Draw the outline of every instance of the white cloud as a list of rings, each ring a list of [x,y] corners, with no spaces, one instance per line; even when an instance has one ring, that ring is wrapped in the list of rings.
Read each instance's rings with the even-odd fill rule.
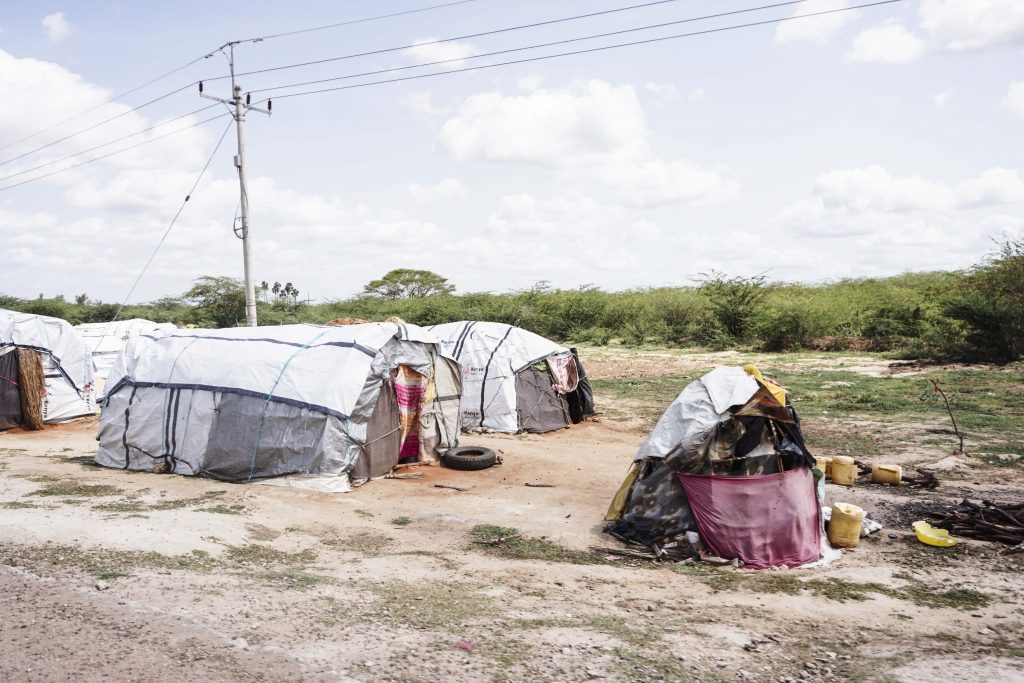
[[[979,50],[1000,45],[1024,43],[1024,3],[1019,0],[921,0],[919,7],[920,25],[938,48],[955,52]]]
[[[429,117],[441,114],[446,114],[450,112],[450,108],[439,105],[434,102],[432,93],[428,92],[415,92],[402,98],[401,103],[415,114]]]
[[[409,185],[408,189],[411,196],[416,202],[428,202],[456,197],[461,197],[466,195],[466,190],[464,185],[459,180],[449,177],[434,185],[426,185],[415,183]]]
[[[517,79],[517,86],[521,89],[531,91],[538,89],[543,82],[544,76],[540,74],[530,74]]]
[[[677,202],[706,203],[733,198],[739,186],[714,169],[705,169],[689,159],[662,160],[655,156],[649,143],[650,133],[634,87],[629,85],[615,86],[598,80],[576,82],[564,88],[539,89],[527,95],[504,95],[496,91],[470,96],[440,130],[440,145],[455,159],[462,162],[480,161],[533,165],[558,170],[571,185],[594,180],[612,192],[614,199],[636,206],[650,206]]]
[[[824,45],[830,42],[831,37],[841,28],[856,18],[858,11],[844,11],[824,15],[786,21],[778,24],[775,34],[775,42],[781,44],[803,42],[819,45]],[[850,3],[846,0],[825,0],[813,6],[813,11],[841,10],[849,7]],[[811,9],[798,7],[791,16],[797,16],[810,13]]]
[[[542,201],[527,193],[502,196],[497,211],[488,217],[488,226],[501,235],[525,235],[550,237],[567,233],[576,235],[595,232],[599,227],[608,225],[618,220],[622,212],[620,207],[601,205],[591,197],[577,193],[571,193]]]
[[[922,234],[923,225],[955,222],[963,210],[1024,202],[1024,181],[1016,170],[996,167],[954,185],[917,176],[895,176],[879,165],[861,168],[837,169],[819,176],[814,184],[814,197],[797,201],[782,211],[776,220],[778,224],[810,236],[834,236],[867,235],[915,226],[916,234]]]
[[[475,54],[475,48],[468,43],[456,41],[446,42],[435,42],[439,40],[435,36],[414,41],[414,47],[405,50],[401,53],[419,64],[424,64],[438,62],[449,62],[445,66],[449,68],[457,68],[463,65],[465,59]]]
[[[690,92],[688,96],[688,102],[692,104],[696,104],[704,101],[707,99],[707,95],[706,91],[702,88],[698,88]]]
[[[852,47],[847,57],[853,61],[894,63],[899,64],[911,62],[922,56],[925,51],[925,42],[896,21],[891,19],[865,30],[854,39]]]
[[[602,81],[593,80],[575,83],[567,88],[537,90],[527,95],[504,95],[498,92],[482,93],[468,97],[440,130],[441,146],[458,161],[486,161],[537,164],[554,167],[600,160],[642,158],[648,154],[646,121],[633,87],[628,85],[614,86]]]
[[[62,41],[70,35],[72,29],[71,25],[67,20],[64,12],[57,11],[44,17],[41,22],[47,33],[49,40],[54,43]]]
[[[668,83],[649,82],[644,83],[644,88],[648,91],[652,93],[668,99],[679,99],[679,94],[676,85]]]
[[[626,237],[631,240],[638,241],[653,241],[662,238],[662,232],[657,225],[650,221],[642,219],[631,224],[626,231]]]
[[[686,159],[671,161],[652,159],[643,161],[611,164],[592,168],[592,175],[614,190],[622,201],[634,206],[645,207],[682,202],[697,204],[709,204],[733,199],[738,195],[739,185],[734,181],[725,178],[716,170],[705,169]]]
[[[935,106],[942,108],[948,104],[952,98],[954,93],[954,89],[949,89],[935,94],[932,98]]]
[[[1018,116],[1024,118],[1024,81],[1011,83],[1004,101]]]

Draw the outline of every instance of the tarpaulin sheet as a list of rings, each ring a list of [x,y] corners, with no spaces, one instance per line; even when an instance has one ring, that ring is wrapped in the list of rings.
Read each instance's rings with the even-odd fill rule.
[[[738,558],[751,568],[766,568],[782,565],[793,567],[818,560],[820,552],[820,509],[817,502],[813,477],[810,469],[802,467],[782,473],[737,477],[678,474],[679,479],[684,489],[704,544],[713,552],[723,558]]]

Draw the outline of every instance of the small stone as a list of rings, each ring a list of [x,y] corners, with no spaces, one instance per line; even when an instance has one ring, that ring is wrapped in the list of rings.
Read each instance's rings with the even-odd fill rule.
[[[656,610],[655,609],[654,605],[650,604],[648,604],[647,606],[646,604],[646,609],[648,612],[652,612]]]
[[[108,590],[110,586],[108,582],[102,580],[98,580],[94,585],[95,589],[98,591],[103,591]]]
[[[832,651],[826,651],[824,654],[827,658],[831,660],[835,660],[837,657],[837,653]]]
[[[367,668],[371,668],[375,666],[375,662],[371,660],[367,660],[363,662],[363,666]]]
[[[569,655],[573,653],[573,649],[570,647],[564,647],[560,649],[561,654],[565,655]]]
[[[246,639],[242,637],[238,637],[232,641],[233,646],[238,649],[248,649],[248,643]]]
[[[984,628],[978,631],[979,636],[980,635],[987,636],[991,635],[995,635],[995,631],[991,629],[987,628]]]

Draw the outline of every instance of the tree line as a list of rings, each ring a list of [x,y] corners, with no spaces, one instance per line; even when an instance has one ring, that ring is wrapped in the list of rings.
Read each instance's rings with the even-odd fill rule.
[[[619,343],[632,346],[651,344],[721,350],[738,346],[765,350],[888,351],[906,357],[1007,363],[1024,357],[1024,240],[1007,240],[981,262],[967,271],[915,273],[883,278],[849,279],[814,285],[773,282],[762,276],[743,277],[707,272],[690,286],[649,288],[610,292],[589,286],[566,290],[541,282],[527,289],[501,293],[478,292],[458,293],[445,277],[425,270],[399,269],[367,284],[359,296],[313,304],[300,301],[294,285],[262,287],[257,303],[261,324],[320,323],[344,316],[378,321],[394,315],[414,324],[427,325],[466,319],[488,320],[517,325],[557,341],[598,344]],[[205,327],[231,327],[244,322],[244,292],[241,282],[230,277],[203,276],[184,294],[124,308],[121,316]],[[26,300],[0,295],[0,307],[63,318],[73,323],[110,321],[118,305],[93,301],[81,294],[69,302],[61,296]]]

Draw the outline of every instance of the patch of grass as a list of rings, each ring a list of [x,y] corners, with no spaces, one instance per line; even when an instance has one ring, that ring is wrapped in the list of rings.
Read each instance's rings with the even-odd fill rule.
[[[477,619],[485,618],[495,613],[497,609],[493,600],[475,592],[473,588],[465,584],[424,583],[407,584],[392,582],[383,586],[370,588],[378,597],[379,602],[375,614],[383,612],[385,619],[418,629],[431,630],[442,630],[465,625]]]
[[[217,514],[238,515],[243,514],[245,507],[239,504],[235,504],[233,505],[219,505],[203,508],[197,508],[197,512],[204,512]]]
[[[688,565],[670,564],[669,569],[676,573],[697,578],[715,593],[736,588],[744,578],[737,572],[696,565]]]
[[[915,583],[898,590],[898,596],[917,605],[930,608],[950,608],[968,611],[972,611],[988,606],[992,601],[991,597],[984,593],[972,589],[958,588],[941,591],[932,589],[920,583]]]
[[[292,590],[305,591],[323,584],[331,583],[333,579],[329,577],[309,572],[300,568],[289,568],[278,571],[261,572],[247,575],[256,580],[275,586]]]
[[[364,518],[369,519],[374,517],[375,515],[368,511],[361,509],[356,509],[352,512],[357,515]]]
[[[33,546],[13,546],[4,544],[0,548],[11,561],[37,569],[42,569],[52,566],[70,567],[99,578],[111,574],[128,575],[132,570],[147,569],[179,569],[200,572],[212,571],[218,564],[206,551],[196,550],[188,554],[171,556],[151,551],[124,551],[104,549],[84,549],[79,547],[59,545]]]
[[[605,559],[591,553],[566,548],[542,538],[538,539],[521,536],[517,529],[490,525],[476,525],[471,531],[471,539],[475,547],[507,559],[539,560],[577,564],[610,564]]]
[[[246,565],[262,565],[266,566],[278,564],[283,565],[297,565],[308,564],[316,560],[316,554],[310,549],[292,553],[278,550],[269,546],[254,543],[241,546],[227,546],[226,551],[226,558],[237,564]]]
[[[398,526],[406,526],[412,523],[412,519],[407,516],[399,516],[391,519],[391,524]]]
[[[612,637],[627,645],[638,647],[642,647],[661,640],[661,636],[658,632],[643,628],[638,628],[620,617],[607,615],[593,615],[580,618],[577,623],[581,627],[601,633]]]
[[[123,500],[107,503],[98,504],[93,506],[94,510],[107,512],[130,513],[138,513],[148,511],[149,507],[140,501],[132,499],[123,499]]]
[[[360,552],[364,554],[374,556],[383,554],[386,549],[394,543],[394,539],[383,534],[369,531],[358,531],[345,536],[332,536],[320,539],[323,544],[347,551]]]
[[[25,495],[28,496],[55,497],[106,497],[124,494],[123,490],[115,486],[104,484],[84,484],[73,481],[58,481],[48,483],[42,487]]]
[[[9,501],[3,503],[0,506],[6,509],[38,509],[42,507],[34,503],[21,501]]]

